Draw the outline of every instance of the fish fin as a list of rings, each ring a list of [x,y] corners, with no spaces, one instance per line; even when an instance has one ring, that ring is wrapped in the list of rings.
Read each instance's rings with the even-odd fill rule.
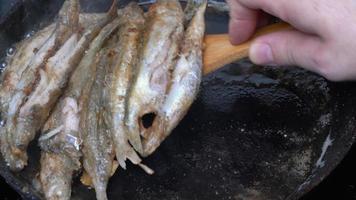
[[[106,183],[99,181],[97,182],[99,183],[94,183],[94,186],[96,194],[96,199],[99,200],[105,200],[109,199],[107,197],[106,189],[107,191],[107,183]]]
[[[141,106],[134,104],[137,105],[131,108],[133,109],[129,112],[131,112],[126,121],[125,124],[127,128],[127,137],[130,143],[137,152],[141,154],[143,151],[142,143],[138,124],[134,118],[136,118],[136,116],[139,116],[139,110]]]

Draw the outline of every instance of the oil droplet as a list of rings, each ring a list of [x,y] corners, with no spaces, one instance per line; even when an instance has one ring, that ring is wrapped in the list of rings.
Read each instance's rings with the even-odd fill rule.
[[[4,61],[0,63],[0,73],[2,73],[5,69],[7,65],[8,64]]]
[[[6,52],[7,56],[11,56],[14,55],[15,49],[16,48],[11,47],[7,49]]]
[[[7,66],[7,65],[6,61],[3,61],[0,66],[2,68],[6,68]]]
[[[5,123],[4,119],[3,121],[2,119],[0,122],[0,128],[4,127]]]
[[[29,32],[25,34],[25,38],[29,38],[33,36],[35,32],[33,31],[29,31]]]

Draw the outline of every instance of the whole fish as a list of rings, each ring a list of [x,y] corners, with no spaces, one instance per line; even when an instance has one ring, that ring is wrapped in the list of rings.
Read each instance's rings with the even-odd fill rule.
[[[39,71],[47,61],[55,52],[72,34],[74,30],[78,29],[79,8],[79,4],[78,0],[66,0],[64,3],[59,13],[59,19],[52,33],[38,49],[34,49],[35,53],[27,56],[32,56],[29,60],[18,64],[26,64],[26,65],[18,76],[7,77],[2,85],[11,89],[5,89],[5,94],[1,99],[2,112],[4,113],[6,124],[2,131],[1,142],[1,152],[6,162],[12,170],[17,171],[22,169],[27,163],[27,155],[22,152],[15,143],[16,138],[15,133],[18,122],[16,118],[18,117],[20,111],[20,107],[24,104],[32,92],[39,79]],[[21,149],[26,149],[29,140],[26,145],[21,147]],[[11,71],[12,66],[8,67]]]
[[[51,25],[38,32],[30,38],[26,39],[17,45],[16,46],[16,51],[14,55],[9,58],[11,59],[6,61],[10,64],[6,69],[2,75],[1,79],[0,94],[0,111],[4,125],[6,125],[6,121],[9,125],[0,128],[0,145],[1,151],[6,163],[9,163],[10,166],[14,166],[23,165],[20,163],[16,163],[16,159],[12,155],[10,145],[8,141],[7,129],[12,126],[13,121],[11,120],[16,113],[8,113],[8,104],[11,97],[11,93],[13,92],[14,88],[21,78],[21,75],[37,51],[49,37],[53,31],[55,26]]]
[[[110,116],[109,120],[110,124],[112,137],[114,144],[116,154],[116,158],[120,166],[124,169],[126,169],[126,159],[129,159],[133,163],[137,165],[143,166],[144,169],[149,169],[141,164],[141,160],[128,141],[126,127],[124,123],[124,119],[126,108],[128,90],[133,76],[134,68],[137,62],[138,48],[144,24],[144,15],[142,9],[135,3],[131,3],[120,12],[121,25],[118,33],[117,33],[119,40],[112,51],[115,52],[113,69],[111,81],[109,89],[109,106]],[[151,171],[145,171],[152,173]]]
[[[39,141],[42,150],[41,157],[41,163],[40,178],[43,190],[47,199],[69,199],[71,191],[71,182],[73,172],[79,170],[81,166],[80,159],[82,155],[81,150],[81,146],[83,134],[83,130],[80,126],[82,113],[88,109],[88,105],[90,91],[94,82],[97,67],[96,60],[96,55],[107,40],[118,27],[119,23],[118,19],[114,19],[113,21],[106,25],[92,42],[83,58],[71,77],[66,90],[52,112],[44,127],[44,132]],[[116,2],[115,0],[105,20],[108,22],[116,15],[112,14],[116,12]],[[47,167],[54,165],[53,163],[57,164],[56,168]],[[70,163],[64,167],[63,163]],[[54,197],[53,194],[61,194]],[[62,176],[64,172],[67,176]]]
[[[203,40],[205,29],[204,15],[206,7],[206,0],[195,0],[198,7],[185,33],[178,60],[173,72],[171,83],[167,97],[163,105],[158,114],[156,123],[159,124],[152,129],[149,129],[150,133],[145,134],[149,136],[143,140],[143,150],[145,156],[149,155],[155,151],[160,144],[171,132],[178,124],[185,115],[198,94],[200,84],[202,75],[202,56]]]
[[[98,200],[107,200],[106,190],[109,179],[112,176],[115,169],[114,160],[115,155],[109,124],[108,98],[109,87],[111,80],[112,68],[115,61],[115,53],[113,50],[117,44],[118,40],[117,30],[108,41],[106,46],[97,56],[96,66],[97,66],[96,76],[94,76],[94,81],[91,88],[87,88],[90,90],[81,104],[82,110],[80,114],[80,126],[83,142],[83,146],[82,150],[83,154],[83,166],[96,192],[96,196]],[[121,17],[118,17],[115,21],[118,25],[119,29],[121,29]]]
[[[147,115],[156,115],[164,101],[166,93],[170,83],[171,76],[171,72],[174,68],[179,51],[179,45],[182,39],[184,30],[183,24],[184,18],[184,14],[180,4],[177,0],[158,0],[155,4],[151,6],[146,16],[146,24],[140,47],[139,61],[135,69],[133,80],[128,99],[127,108],[127,114],[125,117],[125,124],[128,128],[127,135],[132,146],[142,155],[144,155],[141,138],[146,138],[144,129],[150,129],[158,125],[155,120],[146,128],[141,120]]]
[[[96,192],[96,196],[98,200],[107,200],[106,192],[107,184],[111,175],[112,169],[113,167],[114,153],[111,136],[108,125],[108,112],[105,108],[106,100],[106,95],[107,89],[105,88],[108,83],[108,78],[110,75],[112,67],[112,55],[111,48],[109,48],[101,51],[99,55],[101,60],[97,68],[96,78],[89,96],[90,98],[87,111],[81,116],[86,116],[86,118],[82,118],[81,125],[83,132],[83,164],[84,168],[90,177]]]

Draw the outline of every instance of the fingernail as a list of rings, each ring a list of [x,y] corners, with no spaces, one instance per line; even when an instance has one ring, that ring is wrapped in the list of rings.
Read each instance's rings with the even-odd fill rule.
[[[263,65],[268,65],[273,66],[275,65],[272,50],[269,44],[263,43],[253,43],[250,48],[250,60],[256,64]]]

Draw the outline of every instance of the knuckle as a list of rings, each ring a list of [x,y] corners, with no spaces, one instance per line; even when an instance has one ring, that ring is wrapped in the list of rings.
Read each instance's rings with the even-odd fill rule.
[[[292,65],[296,65],[298,62],[295,55],[295,50],[290,47],[292,46],[287,43],[286,54],[286,59],[287,63],[285,64]]]
[[[323,51],[319,52],[317,52],[312,58],[312,65],[316,66],[317,70],[318,73],[322,76],[329,80],[335,80],[337,79],[336,75],[337,71],[335,69],[335,64],[331,56],[327,52]]]
[[[280,62],[283,64],[288,65],[297,65],[298,63],[298,59],[297,61],[296,54],[297,50],[294,47],[293,41],[290,37],[290,35],[285,35],[285,39],[284,40],[281,44],[281,46],[278,53],[277,58],[279,57]]]

